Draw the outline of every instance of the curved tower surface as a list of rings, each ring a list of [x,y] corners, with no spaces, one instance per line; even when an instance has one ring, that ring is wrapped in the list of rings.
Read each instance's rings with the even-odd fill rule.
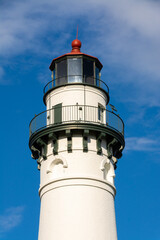
[[[38,167],[40,171],[40,184],[39,193],[41,201],[39,231],[39,235],[38,240],[80,240],[84,239],[89,240],[116,240],[117,236],[115,216],[114,200],[116,192],[114,182],[116,165],[117,161],[122,155],[125,143],[124,138],[124,124],[121,118],[114,111],[114,107],[111,112],[105,108],[109,102],[109,89],[105,82],[101,80],[101,75],[102,63],[95,57],[80,52],[81,42],[77,39],[72,42],[72,51],[55,59],[51,62],[50,69],[52,72],[52,80],[45,87],[43,101],[46,106],[46,110],[33,118],[30,124],[30,133],[29,146],[31,150],[33,159],[37,159]]]

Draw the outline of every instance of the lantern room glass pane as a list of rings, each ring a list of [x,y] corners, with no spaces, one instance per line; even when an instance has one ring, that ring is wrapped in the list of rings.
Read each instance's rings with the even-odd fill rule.
[[[100,72],[98,68],[96,66],[96,84],[99,88],[100,86],[100,85],[99,72]]]
[[[71,58],[73,59],[68,59],[68,83],[77,82],[82,82],[82,59],[80,58]]]
[[[62,85],[66,83],[67,83],[67,62],[68,61],[64,60],[62,61],[58,63],[57,62],[57,67],[56,71],[57,69],[56,80],[56,86],[58,85]]]
[[[86,60],[88,59],[83,59],[83,70],[84,82],[90,84],[94,85],[94,62],[92,61]]]

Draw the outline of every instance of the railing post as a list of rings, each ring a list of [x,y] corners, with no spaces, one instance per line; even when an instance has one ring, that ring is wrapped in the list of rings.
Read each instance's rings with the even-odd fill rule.
[[[78,120],[78,103],[76,103],[77,111],[77,122]]]

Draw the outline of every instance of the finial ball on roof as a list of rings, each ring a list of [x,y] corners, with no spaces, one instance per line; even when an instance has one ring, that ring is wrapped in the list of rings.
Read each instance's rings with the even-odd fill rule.
[[[72,52],[80,52],[81,45],[81,41],[77,39],[76,39],[72,41]]]
[[[72,48],[81,48],[81,41],[77,39],[76,39],[72,41]]]

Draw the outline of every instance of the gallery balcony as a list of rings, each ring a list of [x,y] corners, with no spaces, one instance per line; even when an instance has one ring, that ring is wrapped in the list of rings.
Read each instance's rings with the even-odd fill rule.
[[[37,137],[44,136],[50,133],[50,132],[54,132],[61,131],[69,129],[87,129],[106,133],[109,136],[116,138],[121,145],[124,145],[124,124],[122,119],[115,113],[105,109],[98,107],[84,105],[80,105],[76,105],[62,106],[54,107],[37,115],[31,120],[30,125],[30,142],[36,141]]]

